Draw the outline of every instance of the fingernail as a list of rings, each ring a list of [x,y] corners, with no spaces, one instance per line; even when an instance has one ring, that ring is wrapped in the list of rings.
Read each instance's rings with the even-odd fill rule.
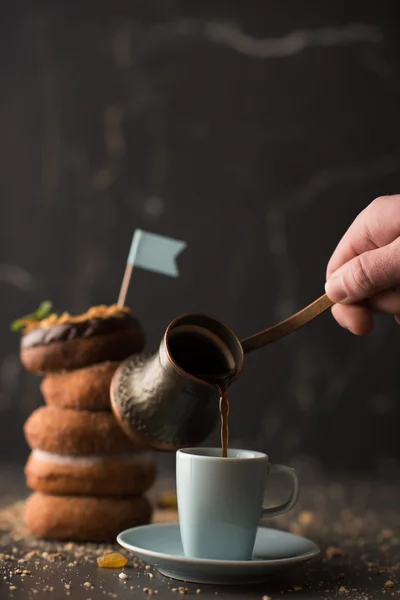
[[[347,293],[343,284],[343,278],[340,276],[334,276],[329,278],[325,285],[325,289],[326,293],[331,300],[335,302],[343,302],[348,298]]]

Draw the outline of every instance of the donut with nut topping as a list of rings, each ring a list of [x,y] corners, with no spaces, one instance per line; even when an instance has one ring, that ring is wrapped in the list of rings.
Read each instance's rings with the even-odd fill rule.
[[[134,318],[129,308],[114,306],[95,306],[82,315],[75,316],[65,313],[60,316],[53,314],[41,320],[22,319],[22,334],[20,348],[21,360],[27,370],[34,373],[39,373],[66,371],[85,367],[105,361],[121,361],[127,357],[142,350],[145,342],[144,332],[138,320]]]

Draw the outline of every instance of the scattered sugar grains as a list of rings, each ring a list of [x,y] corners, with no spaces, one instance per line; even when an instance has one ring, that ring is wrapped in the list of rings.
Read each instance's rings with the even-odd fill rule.
[[[339,594],[342,595],[348,593],[348,589],[344,586],[340,586],[339,590]]]
[[[337,557],[341,557],[343,554],[343,553],[340,549],[333,546],[330,546],[326,549],[325,554],[329,561],[330,560]]]
[[[128,559],[122,555],[118,553],[109,553],[104,555],[97,558],[97,563],[99,567],[106,568],[120,568],[124,567],[127,563]]]
[[[393,588],[395,585],[393,581],[391,580],[387,580],[384,585],[385,588]]]
[[[127,580],[128,579],[128,575],[127,577],[126,573],[122,572],[120,573],[119,574],[119,578],[123,580]]]
[[[310,511],[301,511],[299,515],[298,520],[299,524],[306,526],[307,526],[311,524],[316,520],[316,514]]]

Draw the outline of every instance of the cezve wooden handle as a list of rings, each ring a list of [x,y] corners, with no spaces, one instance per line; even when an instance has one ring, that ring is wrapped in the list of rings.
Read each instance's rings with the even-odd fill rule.
[[[281,322],[265,330],[244,339],[241,343],[244,352],[247,353],[262,347],[268,344],[278,340],[290,334],[303,326],[332,306],[334,302],[330,300],[326,294],[325,294],[309,305],[301,310],[297,313]]]

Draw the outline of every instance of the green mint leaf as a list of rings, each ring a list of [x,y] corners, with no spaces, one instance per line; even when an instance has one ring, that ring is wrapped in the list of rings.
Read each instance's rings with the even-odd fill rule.
[[[51,314],[52,308],[52,302],[50,301],[43,301],[35,312],[34,315],[37,320],[41,320],[45,318]]]
[[[11,323],[11,329],[13,332],[17,332],[21,330],[24,326],[24,322],[23,319],[18,319]]]
[[[35,312],[24,316],[12,322],[11,327],[11,331],[17,332],[23,329],[25,325],[27,320],[35,321],[39,321],[45,318],[51,314],[52,308],[52,302],[48,301],[43,301],[35,311]]]

